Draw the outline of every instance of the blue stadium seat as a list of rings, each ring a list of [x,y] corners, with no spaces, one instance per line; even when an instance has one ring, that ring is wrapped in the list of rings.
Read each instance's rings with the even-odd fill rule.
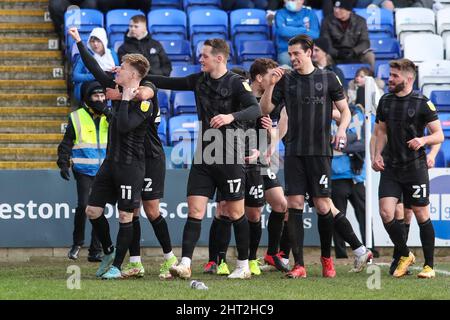
[[[221,8],[221,0],[183,0],[183,7],[184,9],[188,14],[195,10],[208,8],[219,9]]]
[[[189,140],[193,141],[198,131],[198,118],[196,114],[184,114],[169,118],[168,122],[169,134],[169,142],[173,145],[179,142],[184,139],[185,140]]]
[[[169,8],[181,9],[182,7],[182,1],[180,0],[153,0],[152,3],[151,11],[156,9],[167,8],[171,7]]]
[[[192,11],[189,15],[189,29],[191,41],[194,49],[198,41],[205,40],[209,38],[218,38],[227,39],[228,35],[228,16],[226,12],[221,10],[215,9],[197,9],[199,10]]]
[[[246,41],[242,42],[237,54],[238,62],[242,63],[244,61],[252,61],[258,58],[269,58],[273,59],[275,57],[275,53],[274,42],[267,40],[263,40],[261,41]]]
[[[196,106],[195,96],[193,92],[191,91],[185,91],[181,92],[178,92],[175,94],[173,106],[173,115],[177,115],[185,113],[194,113],[194,115],[197,111]]]
[[[244,70],[249,71],[251,66],[253,63],[253,61],[244,61],[242,64],[242,68],[243,66]]]
[[[116,40],[115,37],[111,37],[112,40],[110,40],[113,44],[113,46],[112,47],[115,52],[118,53],[118,50],[123,43],[124,42],[122,38],[122,40]]]
[[[347,86],[348,82],[354,78],[357,70],[362,67],[366,67],[370,68],[370,65],[366,64],[356,63],[354,64],[338,64],[337,67],[339,67],[342,71],[344,75],[345,83],[344,85]]]
[[[237,49],[240,45],[240,41],[253,40],[265,40],[269,39],[270,35],[270,30],[266,18],[266,13],[264,10],[256,9],[239,9],[230,12],[230,25],[231,35],[234,44]]]
[[[161,117],[161,119],[160,123],[158,127],[158,135],[163,145],[167,145],[167,121],[165,117]]]
[[[381,79],[386,82],[387,81],[388,81],[390,70],[389,64],[387,63],[386,63],[378,66],[376,74],[376,77]]]
[[[198,41],[195,47],[195,63],[199,63],[201,52],[204,42],[205,41]],[[230,54],[228,59],[228,63],[229,62],[235,61],[234,60],[235,55],[233,46],[231,42],[232,41],[227,40],[230,50]]]
[[[442,168],[447,167],[446,162],[445,149],[444,151],[442,147],[441,148],[436,156],[435,161],[435,167],[440,168]]]
[[[157,95],[158,103],[160,110],[161,114],[168,114],[170,110],[168,95],[169,93],[165,90],[158,90]]]
[[[175,9],[159,9],[150,11],[147,18],[149,31],[152,35],[152,37],[159,36],[159,37],[164,36],[166,40],[169,35],[173,40],[179,39],[187,39],[187,16],[183,11]]]
[[[170,75],[172,77],[185,77],[191,74],[198,72],[200,72],[201,68],[201,66],[199,65],[191,65],[187,64],[185,65],[180,65],[174,66],[172,67],[172,71]]]
[[[450,111],[450,91],[432,91],[430,96],[430,100],[434,103],[438,111]]]
[[[129,24],[129,20],[136,15],[144,15],[143,11],[138,10],[128,9],[117,9],[109,11],[106,15],[106,30],[108,35],[115,33],[123,33],[127,32]]]
[[[400,56],[400,45],[396,38],[381,38],[377,39],[370,39],[371,47],[374,51],[377,60],[387,60],[398,59]]]
[[[375,7],[377,8],[355,8],[354,12],[360,16],[366,19],[367,24],[368,28],[369,34],[372,38],[376,38],[395,37],[394,28],[394,16],[392,11],[382,8]]]
[[[94,9],[81,9],[79,10],[69,10],[65,12],[64,17],[64,23],[65,29],[67,54],[71,54],[72,47],[74,40],[67,34],[69,27],[77,27],[80,35],[83,41],[87,39],[90,33],[94,28],[99,27],[104,27],[104,18],[102,12]]]
[[[324,17],[323,15],[323,11],[320,9],[313,9],[313,10],[317,17],[320,25],[321,25],[322,21]]]
[[[172,40],[170,41],[166,40],[164,41],[160,41],[160,42],[168,56],[172,62],[177,61],[189,62],[192,60],[192,56],[191,47],[189,41],[185,40]]]
[[[450,163],[450,112],[438,112],[439,119],[444,133],[445,139],[441,147],[441,149],[445,151],[444,152],[446,157],[446,163]]]

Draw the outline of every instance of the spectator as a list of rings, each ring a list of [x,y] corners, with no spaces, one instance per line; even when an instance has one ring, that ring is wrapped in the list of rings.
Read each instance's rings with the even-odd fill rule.
[[[169,76],[171,72],[172,68],[171,62],[168,57],[161,44],[157,41],[152,39],[150,35],[147,31],[146,17],[143,15],[136,15],[131,18],[128,31],[124,38],[124,43],[118,48],[118,53],[120,61],[125,54],[134,53],[142,54],[150,62],[150,69],[149,74],[158,75]]]
[[[108,48],[108,38],[105,29],[101,28],[94,28],[89,37],[87,46],[102,69],[107,72],[111,72],[114,67],[120,64],[116,53]],[[77,59],[73,69],[72,80],[75,85],[75,97],[80,101],[80,87],[83,82],[95,80],[93,75],[88,70],[81,59]]]
[[[111,10],[116,9],[137,9],[143,11],[144,13],[148,13],[149,12],[151,8],[152,2],[151,0],[97,0],[99,10],[100,10],[104,13],[106,13]]]
[[[326,69],[334,72],[338,77],[343,84],[345,79],[345,78],[343,73],[341,69],[336,66],[332,58],[328,53],[330,49],[329,41],[325,38],[319,38],[314,41],[314,46],[312,59],[316,67],[320,69]]]
[[[285,0],[285,7],[277,11],[275,18],[276,28],[276,43],[278,50],[278,60],[281,65],[289,65],[291,64],[288,52],[288,41],[293,37],[300,34],[304,34],[314,39],[319,37],[319,28],[320,28],[317,16],[312,10],[303,6],[304,0]]]
[[[48,9],[52,20],[54,25],[55,31],[59,34],[61,39],[64,38],[63,29],[64,31],[64,15],[67,9],[71,6],[77,6],[81,8],[97,9],[97,0],[49,0],[49,4]]]
[[[358,0],[358,4],[362,3],[371,2],[367,5],[373,4],[385,9],[392,10],[392,11],[396,8],[419,7],[429,8],[432,9],[434,1],[432,0],[375,0],[371,1],[363,0]]]
[[[268,6],[268,0],[222,0],[222,9],[226,11],[233,11],[231,10],[250,8],[262,9],[266,10]]]
[[[339,0],[335,2],[334,10],[334,14],[325,18],[322,23],[321,32],[321,36],[330,40],[330,55],[334,58],[336,63],[344,63],[361,62],[370,64],[372,70],[374,70],[375,62],[375,56],[370,48],[370,44],[367,25],[365,19],[357,15],[352,12],[354,0]]]
[[[348,99],[349,105],[358,104],[365,107],[365,76],[375,77],[373,73],[369,68],[365,67],[361,67],[356,72],[354,80],[351,80],[348,85]],[[384,91],[385,83],[380,79],[376,78],[375,81],[379,92],[379,96],[383,95]]]
[[[319,1],[313,0],[306,0],[305,5],[310,7],[314,9],[319,9],[323,11],[324,16],[326,16],[333,13],[333,4],[332,0],[323,0]],[[284,6],[284,1],[282,0],[269,0],[268,3],[267,9],[269,10],[273,10],[274,11],[280,9]]]

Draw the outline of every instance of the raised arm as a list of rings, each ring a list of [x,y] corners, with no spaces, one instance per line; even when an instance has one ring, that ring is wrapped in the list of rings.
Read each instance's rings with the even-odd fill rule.
[[[280,81],[284,74],[284,69],[280,68],[276,68],[271,71],[271,81],[269,86],[265,91],[261,97],[260,104],[262,112],[263,115],[267,115],[271,113],[274,109],[276,105],[272,103],[272,98],[275,88],[276,84]]]
[[[173,90],[188,91],[194,90],[196,80],[199,74],[195,74],[185,77],[171,77],[151,75],[147,75],[144,79],[153,83],[157,88]]]

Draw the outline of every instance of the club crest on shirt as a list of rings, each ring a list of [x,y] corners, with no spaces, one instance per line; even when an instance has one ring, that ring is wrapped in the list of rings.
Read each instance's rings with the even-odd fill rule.
[[[247,83],[249,82],[243,81],[242,83],[244,87],[247,91],[252,92],[252,90],[249,84]]]
[[[408,115],[410,118],[414,117],[416,112],[414,108],[409,108],[407,111]]]
[[[315,89],[318,91],[322,91],[323,87],[323,84],[319,82],[317,83],[315,83]]]
[[[143,112],[147,112],[149,110],[150,106],[150,102],[148,101],[142,101],[140,107],[141,111]]]
[[[428,101],[427,104],[431,111],[436,111],[436,108],[434,104],[432,103],[434,102]]]

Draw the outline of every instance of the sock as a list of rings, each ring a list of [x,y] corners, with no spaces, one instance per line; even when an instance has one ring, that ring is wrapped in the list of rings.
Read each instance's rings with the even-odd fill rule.
[[[360,256],[361,256],[367,252],[367,250],[365,246],[363,244],[362,246],[354,250],[353,251],[354,254],[359,257]]]
[[[249,260],[256,260],[257,258],[257,252],[261,238],[262,234],[262,228],[261,219],[257,222],[251,222],[249,221],[249,256]]]
[[[284,252],[283,253],[282,257],[286,259],[290,259],[289,258],[291,247],[289,237],[288,224],[286,220],[283,225],[283,229],[280,240],[280,251]]]
[[[334,228],[343,239],[346,242],[351,246],[352,250],[355,250],[363,245],[361,241],[359,240],[354,232],[352,227],[350,223],[343,213],[340,212],[335,216],[334,221]]]
[[[152,221],[151,222],[153,228],[156,236],[160,244],[164,254],[172,251],[171,241],[170,236],[168,229],[167,223],[164,217],[160,215],[159,217]]]
[[[167,260],[173,257],[174,255],[172,251],[168,252],[170,253],[164,253],[164,255],[163,255],[165,260]]]
[[[214,217],[210,227],[209,238],[208,250],[209,254],[209,260],[207,261],[213,261],[217,263],[218,253],[218,247],[217,230],[218,220],[220,220],[216,217]]]
[[[182,257],[180,265],[181,264],[185,266],[189,267],[191,266],[191,262],[192,262],[191,258],[186,257]]]
[[[201,230],[201,220],[189,217],[188,218],[184,227],[183,233],[182,250],[182,258],[188,257],[186,258],[192,259],[194,249],[200,236]]]
[[[235,234],[236,247],[238,254],[238,260],[248,260],[249,250],[249,224],[246,216],[244,215],[237,220],[233,221],[234,232]]]
[[[117,267],[120,271],[122,264],[131,242],[133,239],[133,222],[127,223],[119,223],[119,231],[117,236],[116,247],[116,251],[115,258],[113,262],[113,266]]]
[[[333,231],[333,216],[331,210],[325,215],[318,214],[318,229],[320,237],[321,249],[321,256],[326,258],[330,258],[331,254],[331,247]]]
[[[248,261],[249,260],[237,260],[236,263],[236,267],[239,268],[243,268],[246,269],[244,268],[248,269],[249,268]]]
[[[406,243],[408,241],[410,226],[410,224],[406,224],[405,222],[404,229],[405,227],[404,233],[405,231],[405,239]]]
[[[104,254],[106,255],[110,254],[114,251],[114,247],[112,244],[110,233],[109,224],[103,213],[101,216],[96,219],[91,219],[92,226],[102,246]]]
[[[141,257],[139,256],[130,256],[130,263],[141,263]]]
[[[222,261],[226,263],[226,258],[227,252],[231,238],[232,221],[228,217],[224,216],[220,216],[217,222],[216,237],[217,241],[218,255],[218,263],[220,264]]]
[[[303,251],[304,232],[303,219],[303,210],[290,208],[288,210],[289,213],[288,222],[287,222],[289,230],[288,230],[291,247],[292,252],[294,257],[295,264],[297,265],[304,266]]]
[[[134,216],[132,221],[133,227],[133,238],[130,245],[129,249],[130,257],[140,256],[140,244],[141,234],[140,221],[138,216]]]
[[[283,228],[283,222],[285,213],[277,212],[272,210],[269,216],[268,221],[267,227],[268,233],[268,244],[267,255],[275,255],[277,252]]]
[[[393,219],[393,220],[385,224],[384,225],[385,228],[395,246],[397,246],[398,250],[398,254],[401,256],[408,256],[409,254],[409,248],[407,247],[404,235],[404,228],[397,220]]]
[[[424,266],[427,265],[433,268],[434,264],[434,256],[435,238],[435,234],[433,225],[430,219],[422,223],[419,223],[420,233],[420,237],[423,249],[425,261]]]
[[[393,258],[395,259],[399,259],[401,255],[400,255],[398,247],[394,245]],[[404,219],[397,219],[397,223],[399,224],[405,234],[406,224],[404,223]],[[409,229],[409,224],[408,227]]]

